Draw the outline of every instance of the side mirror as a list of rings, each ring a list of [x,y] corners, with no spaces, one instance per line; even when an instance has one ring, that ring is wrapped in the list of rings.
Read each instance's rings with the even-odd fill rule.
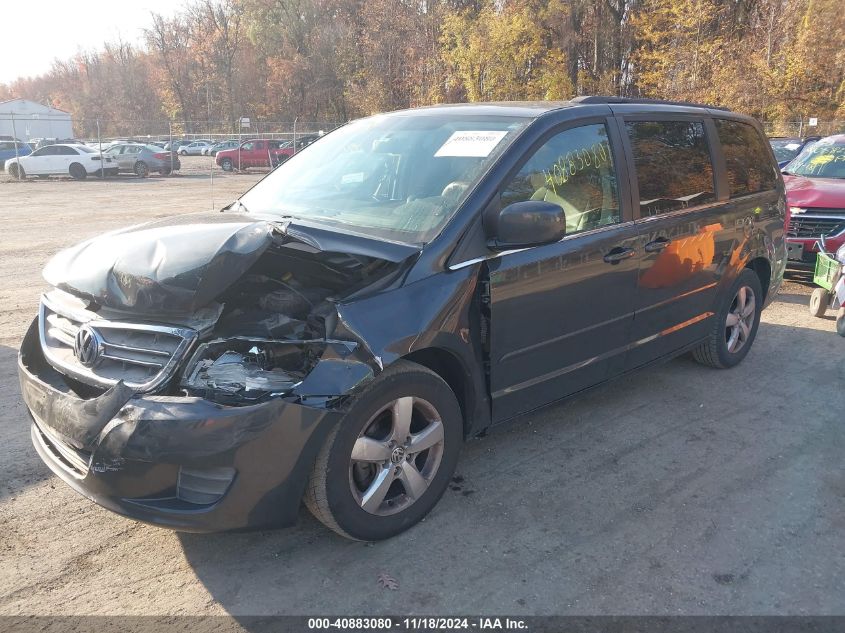
[[[505,250],[535,246],[556,242],[563,238],[566,232],[566,219],[564,211],[559,205],[550,202],[530,200],[511,204],[500,210],[488,232],[488,247],[494,250]]]

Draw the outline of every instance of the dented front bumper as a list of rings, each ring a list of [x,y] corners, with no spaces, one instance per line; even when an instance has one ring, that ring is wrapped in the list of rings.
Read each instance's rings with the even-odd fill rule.
[[[17,365],[23,397],[33,420],[32,437],[36,450],[52,471],[77,491],[106,508],[131,518],[184,531],[215,531],[294,524],[305,485],[319,448],[342,415],[340,411],[294,403],[279,398],[253,406],[227,407],[200,398],[138,395],[121,383],[96,398],[82,399],[68,389],[61,375],[43,359],[35,322],[22,343]]]

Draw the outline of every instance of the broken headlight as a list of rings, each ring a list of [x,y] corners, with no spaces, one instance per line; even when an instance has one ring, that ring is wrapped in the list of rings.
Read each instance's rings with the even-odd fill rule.
[[[181,385],[189,394],[224,403],[240,403],[257,402],[267,397],[287,394],[301,382],[311,364],[308,352],[303,345],[285,341],[239,337],[212,341],[200,346],[193,356],[184,375]]]

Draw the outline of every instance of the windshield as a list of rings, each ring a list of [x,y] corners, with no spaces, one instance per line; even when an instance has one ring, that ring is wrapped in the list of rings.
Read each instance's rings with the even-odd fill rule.
[[[516,117],[418,114],[378,116],[350,123],[298,152],[240,199],[249,213],[306,220],[369,236],[412,244],[426,243],[436,236],[457,209],[473,185],[530,120]]]
[[[781,139],[777,140],[771,140],[770,142],[777,161],[779,163],[790,160],[797,155],[801,146],[800,141],[793,139]]]
[[[845,144],[837,144],[823,140],[806,149],[788,165],[786,171],[790,174],[810,177],[831,178],[845,178]]]

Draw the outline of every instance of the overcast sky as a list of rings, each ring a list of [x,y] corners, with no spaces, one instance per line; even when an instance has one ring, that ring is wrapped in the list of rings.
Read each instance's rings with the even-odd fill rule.
[[[142,37],[142,29],[150,25],[150,11],[170,16],[185,4],[184,0],[60,0],[2,0],[0,8],[0,21],[3,25],[0,41],[0,83],[8,83],[21,76],[32,76],[47,72],[55,59],[66,59],[80,50],[94,50],[102,48],[104,42],[121,37],[125,42],[139,42]]]

